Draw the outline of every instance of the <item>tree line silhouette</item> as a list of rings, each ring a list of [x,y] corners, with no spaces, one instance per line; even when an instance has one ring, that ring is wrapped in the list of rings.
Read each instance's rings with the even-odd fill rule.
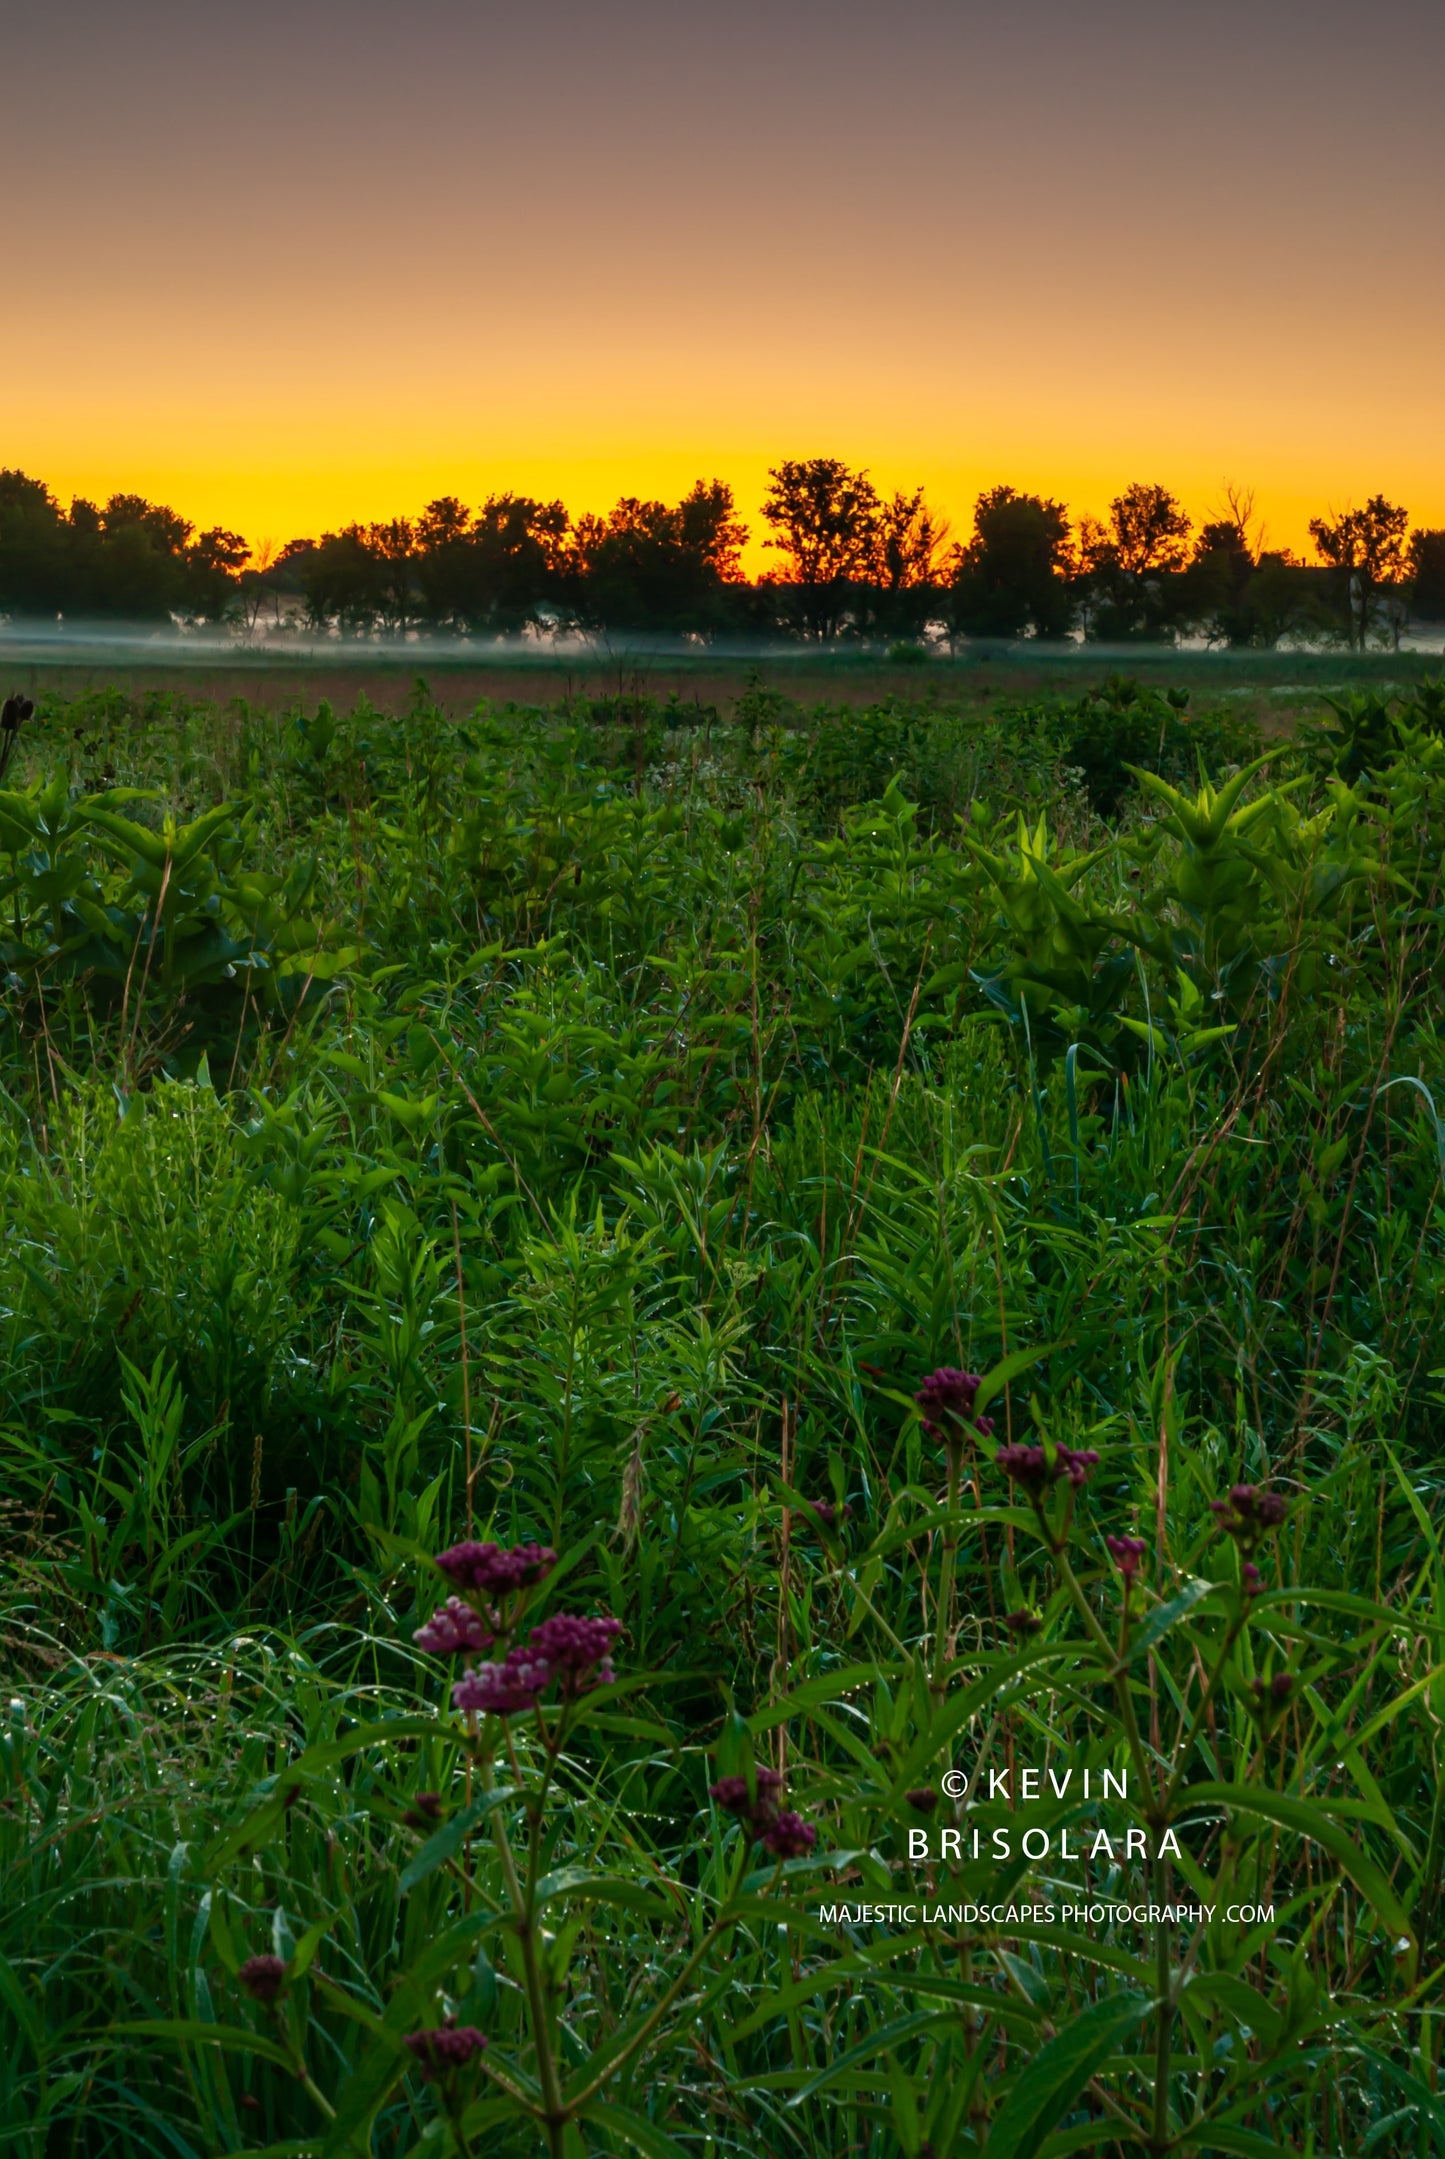
[[[0,614],[11,618],[240,624],[289,621],[348,636],[438,628],[471,636],[565,629],[717,639],[855,639],[902,646],[937,640],[1087,637],[1101,642],[1168,641],[1187,634],[1238,647],[1269,647],[1287,638],[1396,643],[1408,619],[1445,620],[1445,528],[1411,528],[1407,511],[1381,496],[1311,519],[1312,561],[1267,545],[1248,493],[1235,487],[1197,528],[1166,487],[1134,482],[1111,502],[1106,518],[1072,518],[1063,503],[1001,484],[978,496],[970,537],[957,541],[919,488],[882,495],[865,472],[834,458],[809,458],[772,467],[761,514],[777,571],[749,580],[740,563],[749,534],[723,481],[700,481],[676,504],[625,496],[608,515],[571,516],[562,502],[502,492],[473,510],[453,495],[436,498],[417,517],[362,524],[253,551],[242,536],[218,526],[198,533],[187,519],[136,494],[115,494],[101,507],[77,497],[66,510],[44,483],[16,470],[0,470]]]

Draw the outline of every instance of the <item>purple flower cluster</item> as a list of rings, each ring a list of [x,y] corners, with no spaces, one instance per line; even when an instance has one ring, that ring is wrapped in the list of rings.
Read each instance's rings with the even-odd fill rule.
[[[1052,1464],[1043,1446],[1015,1444],[998,1448],[994,1462],[1011,1480],[1022,1485],[1031,1496],[1040,1496],[1050,1483],[1065,1478],[1075,1491],[1083,1487],[1100,1458],[1096,1450],[1077,1450],[1061,1444],[1055,1450]]]
[[[1119,1570],[1127,1589],[1131,1586],[1137,1577],[1147,1552],[1147,1545],[1144,1539],[1135,1537],[1107,1535],[1106,1545]]]
[[[924,1787],[910,1790],[904,1794],[905,1803],[919,1813],[930,1815],[937,1809],[939,1802],[939,1793],[933,1787]]]
[[[505,1717],[527,1713],[535,1708],[553,1675],[545,1660],[531,1659],[523,1648],[514,1648],[502,1662],[482,1662],[463,1675],[452,1687],[452,1701],[455,1709]]]
[[[276,1955],[263,1954],[250,1957],[241,1964],[236,1975],[241,1988],[256,2001],[266,2006],[274,2004],[284,1984],[287,1967],[285,1961]]]
[[[803,1857],[814,1848],[817,1838],[816,1828],[795,1811],[783,1809],[779,1804],[784,1785],[783,1775],[763,1765],[755,1765],[750,1786],[748,1776],[732,1775],[721,1778],[710,1787],[710,1796],[723,1811],[734,1815],[751,1829],[754,1839],[779,1858]]]
[[[442,1656],[479,1653],[491,1647],[495,1637],[475,1611],[454,1594],[434,1612],[431,1619],[414,1632],[413,1638],[423,1650]]]
[[[756,1827],[773,1817],[777,1811],[777,1799],[783,1788],[784,1780],[781,1774],[765,1766],[756,1765],[753,1772],[751,1790],[748,1777],[741,1775],[724,1776],[710,1787],[710,1795],[722,1811],[732,1814]]]
[[[615,1677],[610,1660],[611,1645],[623,1629],[622,1621],[610,1616],[587,1616],[555,1614],[530,1631],[530,1654],[541,1656],[561,1673],[577,1678],[597,1667],[595,1683],[611,1684]]]
[[[795,1811],[785,1810],[777,1813],[758,1832],[758,1839],[769,1852],[781,1859],[804,1857],[812,1851],[818,1841],[816,1828]]]
[[[1043,1624],[1042,1615],[1026,1607],[1005,1615],[1004,1624],[1011,1633],[1021,1637],[1030,1636],[1039,1632]]]
[[[564,1693],[572,1697],[594,1686],[612,1684],[616,1678],[609,1654],[614,1640],[624,1629],[616,1618],[556,1614],[532,1630],[529,1643],[515,1645],[501,1662],[479,1663],[452,1686],[453,1707],[506,1717],[531,1711],[554,1681],[560,1681]]]
[[[939,1367],[925,1378],[915,1396],[926,1429],[953,1445],[959,1444],[968,1429],[988,1437],[994,1429],[993,1420],[985,1416],[974,1416],[974,1405],[982,1381],[981,1376],[950,1367]]]
[[[811,1513],[820,1526],[829,1530],[836,1530],[851,1517],[852,1509],[847,1502],[837,1504],[827,1501],[809,1501],[808,1505]]]
[[[1246,1555],[1252,1553],[1267,1536],[1279,1528],[1288,1514],[1287,1503],[1281,1495],[1251,1485],[1239,1484],[1231,1489],[1227,1498],[1210,1502],[1210,1511],[1215,1515],[1218,1528],[1233,1539]]]
[[[1253,1598],[1261,1592],[1264,1586],[1264,1578],[1259,1568],[1251,1561],[1245,1561],[1242,1567],[1242,1585],[1243,1593],[1246,1598]]]
[[[472,2027],[450,2025],[443,2028],[406,2034],[403,2042],[420,2064],[424,2081],[437,2081],[448,2073],[463,2069],[486,2049],[488,2042],[482,2031]]]
[[[556,1551],[530,1543],[509,1548],[490,1542],[464,1541],[436,1556],[435,1566],[463,1591],[481,1592],[493,1596],[505,1595],[542,1580],[556,1564]]]

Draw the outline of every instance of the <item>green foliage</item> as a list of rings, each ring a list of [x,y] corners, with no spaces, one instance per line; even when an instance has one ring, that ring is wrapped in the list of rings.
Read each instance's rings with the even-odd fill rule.
[[[1392,755],[1347,782],[1317,743],[1205,772],[1134,754],[1136,702],[1118,704],[1128,786],[1104,827],[1045,712],[979,722],[928,703],[806,716],[759,689],[742,723],[484,710],[452,728],[422,692],[402,719],[83,704],[22,735],[1,830],[11,977],[0,1037],[0,1380],[8,1720],[0,1740],[0,2117],[17,2153],[567,2151],[850,2153],[1428,2151],[1442,2143],[1436,2028],[1442,1820],[1438,1309],[1445,1289],[1438,967],[1445,753],[1426,698],[1398,718]],[[562,1553],[533,1609],[615,1613],[619,1684],[502,1731],[450,1713],[443,1674],[408,1641],[438,1595],[428,1555],[470,1531]],[[1044,1796],[1049,1857],[910,1856],[909,1832],[1021,1827],[987,1790],[922,1811],[906,1795],[1005,1761],[1129,1772],[1126,1800]],[[779,1868],[706,1793],[750,1765],[783,1771],[820,1844]],[[1086,1876],[1056,1840],[1169,1827],[1179,1855],[1101,1857],[1087,1878],[1101,1904],[1220,1904],[1206,1927],[1060,1917]],[[925,1429],[912,1396],[933,1366],[983,1370],[993,1433]],[[490,2037],[474,2084],[424,2081],[400,2040],[451,2015]],[[1238,1482],[1284,1496],[1288,1523],[1247,1555],[1210,1510]],[[1097,1451],[1086,1486],[1008,1477],[1007,1446]],[[240,1964],[265,1951],[287,1968],[275,2012],[238,1986]],[[1054,1907],[1052,1919],[953,1919],[966,1905]],[[889,1926],[820,1916],[864,1904],[920,1908]],[[57,739],[74,746],[74,775],[23,774]],[[1106,1536],[1145,1544],[1126,1591]],[[1236,1903],[1273,1904],[1273,1923],[1225,1920]]]

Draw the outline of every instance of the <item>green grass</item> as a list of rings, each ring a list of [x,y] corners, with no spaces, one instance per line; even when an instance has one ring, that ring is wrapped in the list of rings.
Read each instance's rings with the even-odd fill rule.
[[[0,1048],[0,1345],[10,1719],[0,1756],[0,2148],[31,2155],[278,2152],[1007,2153],[1445,2150],[1437,2067],[1442,1855],[1439,1310],[1445,1279],[1438,999],[1445,764],[1427,693],[1284,741],[1218,805],[1199,790],[1266,747],[1235,703],[1188,716],[1151,689],[981,711],[931,696],[815,716],[755,686],[732,723],[633,698],[589,709],[312,713],[85,694],[29,729],[0,807],[6,1008]],[[1049,1801],[1025,1821],[1179,1829],[1180,1861],[1095,1863],[1090,1893],[1111,1901],[1273,1902],[1273,1927],[823,1922],[836,1903],[1055,1904],[1085,1884],[1077,1862],[908,1861],[909,1791],[958,1766],[1049,1760],[1130,1775],[1123,1808]],[[562,1554],[535,1607],[617,1614],[619,1688],[469,1735],[410,1636],[444,1589],[427,1556],[469,1531]],[[711,1780],[771,1762],[820,1834],[816,1852],[775,1867],[706,1796]],[[911,1397],[937,1365],[993,1374],[994,1438],[930,1434]],[[1101,1458],[1068,1518],[992,1465],[998,1444],[1093,1448]],[[1240,1481],[1287,1500],[1253,1601],[1209,1504]],[[477,2084],[424,2083],[398,2038],[453,2014],[491,2039]],[[274,1949],[291,1973],[275,2013],[236,1984],[244,1957]],[[1145,1539],[1143,1584],[1124,1610],[1104,1533]],[[957,1817],[988,1832],[1019,1820],[984,1796]],[[810,1513],[818,1499],[852,1508],[836,1535]]]

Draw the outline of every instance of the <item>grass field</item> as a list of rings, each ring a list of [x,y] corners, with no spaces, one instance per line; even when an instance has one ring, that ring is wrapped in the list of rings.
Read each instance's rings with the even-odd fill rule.
[[[20,2154],[797,2154],[1401,2154],[1445,2151],[1439,2076],[1445,1826],[1440,1304],[1445,1293],[1440,1017],[1445,700],[1418,660],[1147,660],[1105,689],[1097,665],[600,667],[593,676],[132,674],[117,686],[42,668],[0,800],[5,998],[0,1054],[0,1385],[8,1711],[0,1740],[0,2148]]]

